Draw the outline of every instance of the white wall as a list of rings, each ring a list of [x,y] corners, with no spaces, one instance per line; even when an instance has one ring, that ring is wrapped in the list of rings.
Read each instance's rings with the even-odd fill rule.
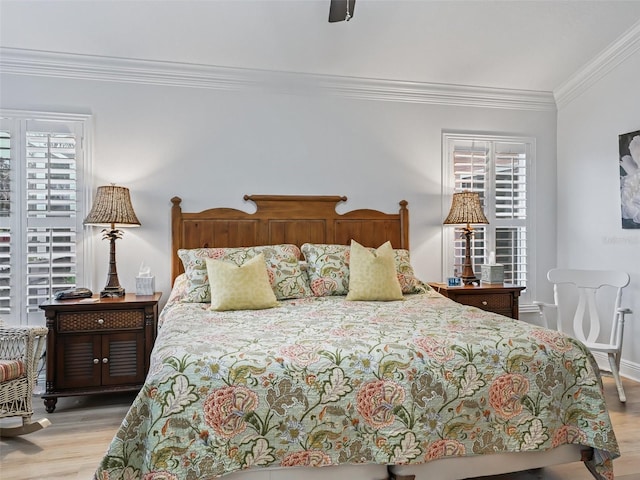
[[[621,229],[621,215],[618,152],[618,135],[640,130],[640,93],[639,89],[640,67],[640,51],[636,49],[635,53],[617,66],[576,98],[560,108],[558,115],[558,176],[557,180],[558,200],[557,218],[558,224],[558,265],[564,267],[626,270],[631,275],[631,282],[625,293],[625,304],[636,312],[626,324],[623,351],[622,373],[640,380],[640,229]]]
[[[410,237],[413,263],[418,275],[426,281],[441,280],[441,237],[443,216],[441,202],[441,135],[443,130],[530,136],[537,139],[536,232],[538,282],[543,283],[544,273],[555,264],[555,180],[556,124],[555,111],[543,111],[451,106],[352,99],[320,94],[290,95],[253,90],[229,91],[21,75],[4,73],[0,79],[0,104],[3,108],[86,113],[94,115],[94,186],[112,182],[129,187],[142,228],[127,230],[117,245],[118,271],[121,284],[129,291],[134,290],[134,278],[141,261],[149,265],[156,276],[156,287],[167,295],[170,288],[170,197],[182,196],[184,211],[196,211],[216,206],[252,209],[242,201],[243,194],[345,194],[349,199],[342,211],[366,207],[395,213],[399,200],[408,199],[411,221]],[[91,289],[101,291],[106,279],[109,246],[94,232],[96,241]]]

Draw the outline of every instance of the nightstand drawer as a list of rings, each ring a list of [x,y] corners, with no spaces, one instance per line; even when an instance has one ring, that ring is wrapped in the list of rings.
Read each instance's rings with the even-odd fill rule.
[[[502,310],[506,311],[510,311],[513,305],[512,301],[513,299],[512,295],[506,294],[482,294],[478,295],[466,295],[458,300],[469,306],[474,306],[485,310],[494,311]]]
[[[521,292],[525,287],[515,285],[503,284],[498,285],[490,284],[451,286],[441,283],[428,283],[432,288],[439,293],[459,303],[479,308],[483,310],[499,314],[517,319],[519,304],[518,298]]]
[[[58,316],[58,332],[64,332],[95,331],[129,329],[143,329],[145,319],[144,310],[140,309],[134,310],[87,311],[83,312],[61,312]]]

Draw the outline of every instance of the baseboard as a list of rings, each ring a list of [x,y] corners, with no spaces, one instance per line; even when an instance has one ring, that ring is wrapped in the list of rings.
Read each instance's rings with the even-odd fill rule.
[[[636,381],[640,382],[640,364],[626,360],[622,359],[620,366],[620,375],[626,378]],[[594,352],[593,354],[598,364],[602,370],[609,371],[610,369],[608,359],[605,353],[598,352]]]

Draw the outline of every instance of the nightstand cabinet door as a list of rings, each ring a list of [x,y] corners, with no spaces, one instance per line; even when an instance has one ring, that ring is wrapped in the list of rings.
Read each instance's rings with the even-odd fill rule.
[[[82,335],[61,335],[57,346],[55,367],[57,372],[64,372],[57,377],[56,386],[61,389],[71,388],[94,387],[101,385],[101,373],[102,367],[100,363],[101,337],[88,334]]]
[[[98,387],[102,385],[134,384],[143,382],[145,377],[144,364],[144,334],[133,332],[96,335],[87,334],[77,335],[60,335],[57,352],[56,367],[56,372],[63,372],[56,381],[56,386],[61,389],[67,389],[91,387]]]
[[[100,362],[102,369],[101,376],[103,385],[135,384],[144,382],[145,377],[144,346],[144,332],[128,332],[124,333],[102,335],[101,356]]]

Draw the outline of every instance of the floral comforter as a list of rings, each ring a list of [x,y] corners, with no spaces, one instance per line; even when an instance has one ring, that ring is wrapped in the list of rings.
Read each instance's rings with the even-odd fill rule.
[[[178,302],[175,293],[163,310],[149,375],[96,472],[95,479],[204,480],[242,469],[272,466],[318,466],[348,463],[408,464],[425,462],[448,456],[464,456],[549,449],[567,442],[594,447],[596,453],[589,467],[597,478],[613,478],[612,461],[619,453],[594,360],[581,344],[557,332],[460,305],[430,290],[425,294],[408,295],[398,302],[348,302],[342,297],[306,298],[281,302],[279,307],[262,311],[212,312],[203,304]]]

